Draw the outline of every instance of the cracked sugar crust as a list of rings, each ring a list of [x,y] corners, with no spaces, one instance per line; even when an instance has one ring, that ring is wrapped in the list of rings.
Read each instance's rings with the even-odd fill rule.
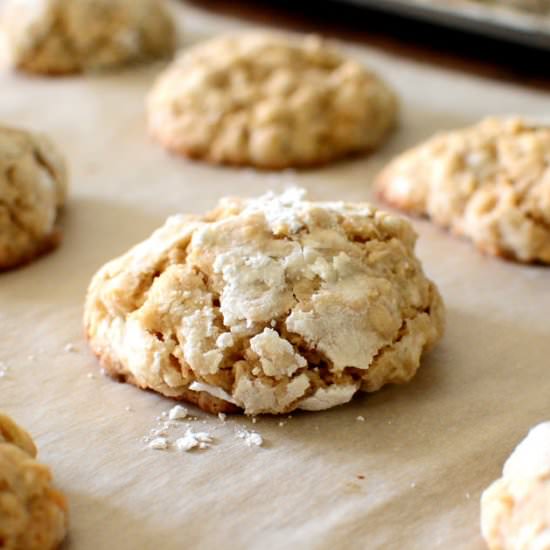
[[[61,233],[56,224],[59,211],[65,200],[67,188],[67,172],[64,160],[48,138],[40,134],[0,126],[0,271],[16,267],[30,261],[39,255],[56,247],[61,238]]]
[[[520,117],[487,118],[473,127],[440,134],[399,156],[384,169],[377,179],[378,191],[385,200],[398,207],[430,218],[436,223],[470,239],[484,252],[526,263],[550,263],[550,127],[530,123]]]
[[[132,63],[145,59],[169,56],[174,51],[176,39],[174,24],[164,0],[35,0],[31,2],[23,0],[6,0],[0,21],[0,26],[9,63],[16,68],[24,71],[51,75],[72,73],[95,69],[100,69]]]
[[[243,33],[214,39],[185,51],[158,79],[147,100],[149,129],[153,136],[171,151],[215,163],[255,166],[259,168],[278,169],[319,165],[351,154],[373,149],[381,143],[395,124],[397,115],[397,101],[395,95],[383,81],[359,63],[342,55],[317,37],[293,38],[271,33]]]
[[[58,547],[65,536],[67,525],[67,507],[65,497],[53,487],[51,473],[48,467],[36,461],[36,448],[31,437],[8,417],[0,413],[0,546],[9,550],[52,550]]]
[[[550,550],[550,422],[544,422],[533,428],[528,435],[516,448],[504,465],[502,477],[494,482],[481,496],[481,530],[490,550]]]
[[[84,320],[89,343],[105,368],[115,376],[174,398],[191,400],[209,412],[285,413],[295,409],[322,410],[349,401],[358,390],[373,391],[388,383],[403,383],[414,377],[422,352],[430,348],[442,335],[444,311],[436,286],[426,278],[414,253],[416,235],[408,222],[364,204],[305,202],[297,189],[278,195],[268,194],[257,199],[222,199],[215,210],[201,217],[178,215],[171,217],[151,237],[102,267],[92,280],[86,297]]]

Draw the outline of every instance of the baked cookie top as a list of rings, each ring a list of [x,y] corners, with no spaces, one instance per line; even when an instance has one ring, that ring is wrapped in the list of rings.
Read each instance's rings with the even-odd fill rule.
[[[73,73],[89,69],[104,68],[128,63],[147,58],[166,56],[172,53],[175,47],[175,29],[164,0],[35,0],[31,2],[20,0],[5,0],[0,19],[0,26],[9,63],[19,69],[34,73],[51,74]]]
[[[67,172],[64,160],[48,138],[43,135],[0,126],[0,270],[11,268],[31,260],[38,255],[56,246],[60,238],[60,233],[56,226],[58,211],[64,202],[67,189]]]
[[[65,537],[67,524],[67,508],[64,496],[53,488],[51,472],[48,468],[35,460],[36,448],[30,436],[7,416],[0,414],[0,547],[12,550],[55,550]]]
[[[483,493],[481,501],[481,530],[490,550],[545,549],[550,547],[550,422],[544,422],[533,428],[528,435],[517,447],[504,465],[502,477],[496,481]]]
[[[358,62],[348,58],[317,37],[293,38],[271,33],[248,32],[214,39],[187,50],[160,76],[148,98],[148,120],[151,133],[171,151],[214,162],[277,169],[321,164],[347,155],[376,147],[386,136],[396,122],[397,102],[394,94],[382,80]]]
[[[469,128],[439,134],[420,145],[404,153],[389,164],[378,177],[377,186],[382,197],[390,203],[402,209],[427,216],[437,223],[471,239],[483,251],[523,262],[535,262],[550,263],[550,127],[535,124],[516,117],[487,118]]]
[[[248,414],[289,412],[294,409],[321,410],[349,401],[358,390],[374,391],[387,383],[405,383],[416,373],[422,352],[439,340],[443,327],[443,304],[435,285],[426,278],[414,253],[416,235],[407,221],[364,204],[308,202],[296,188],[279,196],[268,194],[258,199],[222,199],[216,209],[202,217],[178,215],[170,218],[154,235],[99,270],[90,284],[85,306],[85,326],[89,342],[107,370],[144,388],[150,388],[168,396],[199,402],[200,396],[211,401],[198,404],[208,410],[222,410],[229,403]]]

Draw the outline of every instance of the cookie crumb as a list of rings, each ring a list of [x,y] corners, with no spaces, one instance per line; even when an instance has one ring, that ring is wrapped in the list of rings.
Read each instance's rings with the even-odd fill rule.
[[[365,420],[365,418],[361,415],[360,415],[356,417],[356,421],[364,422]]]
[[[263,439],[261,435],[257,432],[253,432],[243,429],[236,432],[236,437],[244,440],[245,444],[249,447],[256,446],[258,447],[263,445]]]
[[[188,409],[180,405],[175,405],[168,413],[168,418],[171,420],[181,420],[187,418],[188,414]]]
[[[197,447],[201,449],[205,449],[209,447],[213,440],[209,433],[205,432],[194,432],[190,429],[187,429],[184,436],[176,440],[175,443],[177,449],[182,452],[187,452]]]
[[[155,437],[155,438],[151,440],[148,444],[149,449],[160,450],[164,450],[168,449],[169,445],[167,438],[163,437]]]

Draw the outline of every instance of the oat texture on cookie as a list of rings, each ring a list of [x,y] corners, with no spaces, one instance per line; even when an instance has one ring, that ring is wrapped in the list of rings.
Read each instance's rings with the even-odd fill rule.
[[[296,409],[321,410],[349,401],[358,390],[373,392],[388,383],[404,383],[415,375],[421,355],[441,337],[444,313],[442,301],[435,285],[427,279],[414,252],[416,236],[409,222],[363,203],[309,202],[296,189],[278,195],[268,194],[257,199],[222,199],[215,210],[203,216],[174,215],[146,240],[100,269],[91,282],[85,304],[85,328],[89,343],[107,371],[142,388],[149,388],[168,396],[191,401],[213,413],[243,409],[246,414],[283,413]]]
[[[35,460],[37,451],[31,437],[8,417],[0,413],[0,547],[9,550],[55,550],[65,537],[67,526],[67,508],[65,497],[53,487],[50,469]]]
[[[484,252],[527,263],[550,263],[550,126],[545,126],[514,117],[494,117],[468,128],[439,134],[398,157],[386,167],[378,177],[377,185],[380,195],[390,203],[405,210],[431,218],[434,222],[470,239]]]
[[[516,448],[504,465],[502,477],[494,482],[483,494],[481,500],[481,527],[483,536],[491,550],[550,550],[550,422],[544,422],[533,428],[528,435]]]
[[[0,271],[16,267],[55,247],[60,241],[61,233],[56,224],[59,211],[64,202],[67,188],[67,172],[64,159],[47,137],[21,130],[0,126]]]
[[[318,165],[351,154],[375,148],[381,143],[395,124],[397,111],[396,96],[383,81],[360,63],[341,54],[317,37],[295,38],[269,33],[249,32],[214,39],[184,51],[159,78],[149,96],[147,106],[149,127],[153,136],[171,151],[211,162],[274,169]]]
[[[143,59],[169,56],[175,48],[175,31],[173,22],[164,0],[36,0],[32,1],[16,0],[6,0],[0,6],[0,31],[8,63],[18,69],[28,72],[53,75],[80,72],[85,70],[106,68],[135,62]]]

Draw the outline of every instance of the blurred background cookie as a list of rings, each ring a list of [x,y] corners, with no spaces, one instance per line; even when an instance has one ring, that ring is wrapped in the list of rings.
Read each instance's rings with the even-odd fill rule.
[[[175,46],[175,31],[172,19],[163,0],[36,0],[32,2],[17,0],[5,0],[0,13],[0,26],[9,63],[18,69],[30,72],[55,75],[123,65],[144,59],[171,55]]]
[[[542,550],[550,547],[550,422],[544,422],[533,428],[528,435],[516,448],[504,465],[502,477],[494,482],[483,494],[481,500],[481,527],[483,535],[491,550]]]
[[[408,382],[417,371],[422,353],[434,345],[442,335],[444,311],[437,287],[427,278],[414,252],[416,236],[408,221],[374,209],[368,204],[305,202],[296,188],[278,196],[270,194],[254,200],[224,199],[215,210],[202,217],[173,216],[151,237],[101,268],[90,284],[85,306],[85,328],[89,343],[107,371],[142,388],[150,388],[167,396],[192,401],[210,412],[244,410],[245,414],[284,413],[297,409],[322,410],[347,402],[360,390],[372,392],[386,384]]]
[[[56,224],[59,211],[64,203],[67,190],[67,172],[64,159],[48,138],[43,135],[0,126],[0,271],[18,266],[57,246],[62,235]]]
[[[434,222],[470,239],[484,252],[523,262],[535,262],[550,263],[550,127],[533,123],[514,117],[487,118],[478,124],[468,128],[439,134],[422,144],[400,155],[383,170],[377,181],[378,193],[389,203],[404,210],[431,218]]]
[[[8,417],[0,413],[0,547],[12,550],[55,550],[65,537],[67,526],[67,504],[64,496],[52,486],[52,474],[48,467],[35,460],[37,452],[31,437]]]
[[[274,169],[319,165],[351,154],[373,149],[381,143],[395,124],[397,112],[397,98],[384,82],[360,63],[348,58],[317,37],[295,38],[264,32],[249,32],[214,39],[185,51],[159,78],[149,96],[147,105],[149,126],[152,135],[171,151],[211,162]]]

